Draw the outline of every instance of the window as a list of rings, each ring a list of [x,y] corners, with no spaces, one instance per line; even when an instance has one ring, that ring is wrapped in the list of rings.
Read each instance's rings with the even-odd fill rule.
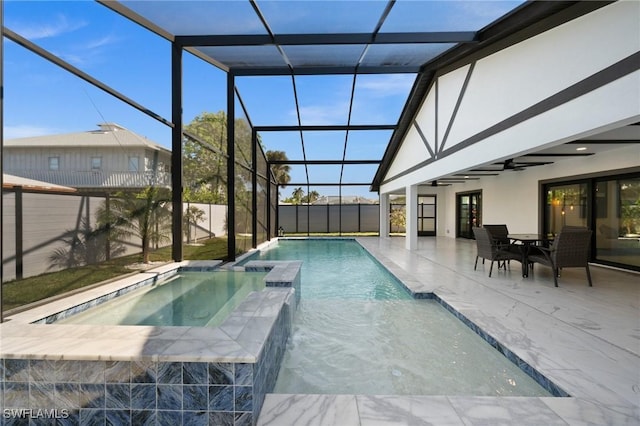
[[[436,195],[418,195],[418,236],[436,236],[436,231],[435,227],[436,223]]]
[[[640,268],[640,177],[619,178],[618,176],[597,181],[595,187],[595,194],[596,214],[595,225],[593,229],[596,237],[596,256],[598,260],[609,262],[615,265],[621,264]]]
[[[131,172],[139,172],[139,157],[135,156],[130,156],[128,162],[128,170]]]
[[[552,185],[548,185],[546,193],[545,226],[544,232],[550,236],[557,235],[564,226],[583,226],[588,227],[588,212],[590,208],[590,202],[588,196],[588,187],[587,182],[580,182],[576,183],[561,183]]]
[[[100,157],[92,157],[91,160],[91,169],[94,170],[101,170],[102,168],[102,158]]]
[[[48,160],[48,166],[49,170],[59,170],[59,157],[49,157]]]
[[[544,225],[543,232],[554,236],[566,225],[587,227],[593,231],[592,252],[591,261],[602,264],[640,271],[640,174],[636,173],[614,174],[603,176],[578,178],[572,181],[543,184],[543,193],[546,199],[543,214]]]

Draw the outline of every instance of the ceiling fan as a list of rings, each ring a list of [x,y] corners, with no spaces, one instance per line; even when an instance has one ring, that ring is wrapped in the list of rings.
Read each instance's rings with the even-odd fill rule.
[[[519,163],[515,162],[513,158],[504,161],[502,170],[507,170],[520,171],[524,170],[527,166],[527,163]]]
[[[546,161],[540,162],[517,162],[512,158],[504,161],[502,165],[502,170],[507,170],[520,171],[524,170],[528,167],[541,166],[541,165],[552,164],[553,162]]]

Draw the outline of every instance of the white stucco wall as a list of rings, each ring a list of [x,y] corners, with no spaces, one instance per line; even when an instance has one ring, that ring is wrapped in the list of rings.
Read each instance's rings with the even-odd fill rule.
[[[380,188],[382,193],[402,190],[409,185],[425,183],[449,174],[556,145],[640,121],[640,71],[633,72],[569,101],[528,118],[447,156],[446,150],[465,141],[470,137],[536,104],[640,51],[640,1],[620,1],[607,6],[477,61],[445,144],[445,155],[422,168],[403,176],[396,175],[432,157],[413,129],[409,131]],[[415,119],[424,133],[430,134],[435,127],[434,116],[437,115],[437,138],[432,141],[427,138],[433,150],[440,146],[469,68],[465,66],[443,76],[433,85]]]
[[[498,176],[484,177],[479,180],[438,188],[438,213],[437,236],[455,237],[455,203],[456,193],[477,190],[482,190],[483,197],[482,208],[483,223],[506,223],[509,227],[510,232],[517,233],[537,232],[539,220],[538,194],[540,181],[571,176],[577,176],[607,170],[617,170],[640,166],[640,151],[634,144],[622,148],[601,153],[597,155],[564,160],[550,165],[534,167],[521,171],[509,171]],[[420,193],[434,193],[433,188],[421,187]]]

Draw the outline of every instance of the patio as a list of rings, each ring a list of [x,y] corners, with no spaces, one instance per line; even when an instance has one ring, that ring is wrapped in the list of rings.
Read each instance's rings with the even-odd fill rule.
[[[550,268],[538,265],[528,278],[521,278],[519,265],[512,265],[512,269],[496,271],[488,278],[488,263],[474,271],[473,266],[476,250],[474,241],[438,237],[419,239],[416,251],[405,250],[403,238],[360,238],[362,245],[415,292],[433,292],[571,395],[571,398],[514,398],[426,396],[404,397],[390,396],[312,395],[267,395],[258,424],[263,426],[294,424],[315,425],[324,424],[357,425],[386,424],[472,424],[476,425],[519,424],[637,424],[640,419],[640,345],[637,340],[640,323],[640,291],[637,274],[595,266],[591,267],[594,286],[588,287],[584,269],[565,269],[555,289]]]

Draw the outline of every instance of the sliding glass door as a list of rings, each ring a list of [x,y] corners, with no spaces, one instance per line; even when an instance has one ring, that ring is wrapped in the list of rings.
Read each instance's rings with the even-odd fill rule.
[[[634,174],[600,177],[568,182],[561,182],[544,185],[544,191],[546,199],[543,220],[543,231],[552,238],[565,226],[585,226],[593,231],[592,258],[594,262],[636,270],[640,270],[640,174]]]
[[[640,177],[633,178],[600,180],[596,182],[595,189],[596,214],[594,231],[595,235],[596,259],[613,264],[630,265],[640,268]]]

